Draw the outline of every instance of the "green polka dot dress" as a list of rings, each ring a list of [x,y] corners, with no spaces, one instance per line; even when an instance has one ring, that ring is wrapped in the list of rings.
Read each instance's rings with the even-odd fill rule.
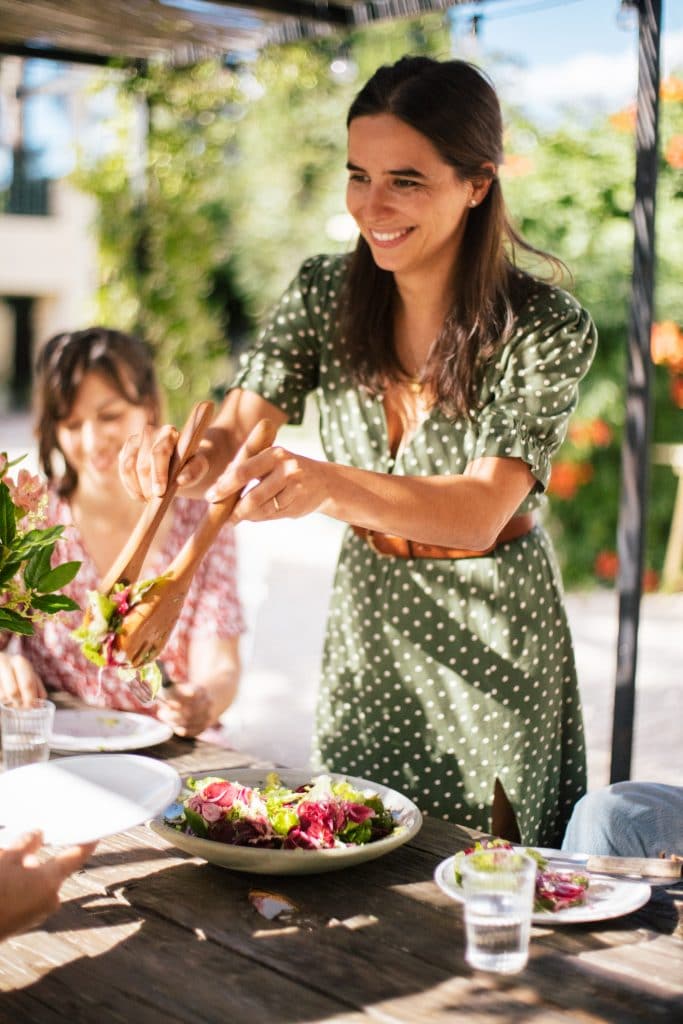
[[[558,846],[574,803],[585,791],[586,776],[583,728],[572,645],[554,555],[544,530],[537,525],[529,535],[498,547],[490,556],[454,560],[403,559],[378,555],[349,529],[343,539],[328,619],[314,745],[316,768],[343,772],[388,785],[410,796],[424,812],[489,831],[495,780],[500,779],[516,815],[523,842]],[[577,399],[578,383],[590,366],[597,338],[590,316],[563,290],[539,283],[518,317],[513,336],[488,368],[481,390],[482,408],[474,420],[450,420],[435,407],[395,458],[390,455],[383,402],[354,387],[343,362],[343,344],[332,340],[346,258],[318,256],[304,263],[252,351],[245,358],[233,385],[258,393],[287,413],[291,423],[301,422],[306,394],[316,391],[323,447],[330,460],[379,472],[410,475],[461,474],[470,460],[485,456],[512,456],[526,460],[539,484],[519,509],[521,513],[541,507],[552,456],[562,441]]]

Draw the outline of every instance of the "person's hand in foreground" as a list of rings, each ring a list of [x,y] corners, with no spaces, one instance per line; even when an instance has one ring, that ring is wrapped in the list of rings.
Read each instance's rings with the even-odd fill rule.
[[[67,877],[82,866],[95,848],[95,843],[78,845],[61,851],[43,862],[37,856],[43,841],[41,832],[35,831],[20,836],[7,848],[0,851],[0,941],[18,932],[26,930],[40,923],[60,907],[59,890]]]

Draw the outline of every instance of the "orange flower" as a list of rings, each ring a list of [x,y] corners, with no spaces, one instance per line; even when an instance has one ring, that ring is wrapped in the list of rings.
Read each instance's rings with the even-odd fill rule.
[[[576,494],[579,487],[590,480],[593,475],[593,467],[587,463],[575,463],[567,461],[559,461],[553,465],[547,492],[562,500],[571,500]]]
[[[613,437],[613,433],[612,429],[607,422],[599,418],[597,418],[591,421],[591,438],[594,445],[598,447],[607,447],[612,441]]]
[[[597,555],[594,561],[594,571],[597,577],[604,580],[615,580],[619,569],[619,561],[617,553],[611,550],[602,550]],[[655,592],[659,587],[659,574],[656,570],[649,568],[644,570],[641,581],[643,591],[648,592]]]
[[[573,443],[579,446],[585,446],[590,444],[590,430],[589,421],[574,421],[569,424],[568,434],[569,440]]]
[[[683,80],[672,75],[670,75],[660,83],[660,95],[663,101],[683,101]]]
[[[620,132],[630,132],[635,130],[636,122],[636,104],[632,104],[609,117],[609,121],[613,128]]]
[[[597,555],[594,562],[594,570],[597,576],[602,579],[611,580],[615,579],[618,569],[618,557],[616,551],[606,550],[602,550]]]
[[[569,431],[569,439],[578,446],[606,447],[611,443],[613,436],[612,428],[602,419],[597,418],[592,420],[576,421],[570,424]]]
[[[683,371],[683,333],[674,321],[665,321],[653,324],[651,335],[651,353],[654,364],[666,365],[675,371]]]
[[[683,134],[675,134],[669,140],[664,155],[667,162],[675,169],[679,170],[683,169]]]
[[[530,173],[534,170],[534,165],[532,160],[526,156],[515,154],[508,154],[505,158],[504,162],[500,169],[501,175],[509,178],[520,177]]]
[[[656,570],[649,568],[644,571],[642,579],[642,587],[644,592],[648,593],[657,591],[659,588],[659,574]]]
[[[679,375],[672,375],[670,383],[670,394],[673,401],[676,406],[683,409],[683,376]]]

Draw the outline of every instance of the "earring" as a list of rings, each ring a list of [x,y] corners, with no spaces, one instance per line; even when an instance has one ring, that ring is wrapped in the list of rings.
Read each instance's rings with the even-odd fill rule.
[[[473,199],[469,202],[470,207],[474,207],[477,205],[477,201]]]

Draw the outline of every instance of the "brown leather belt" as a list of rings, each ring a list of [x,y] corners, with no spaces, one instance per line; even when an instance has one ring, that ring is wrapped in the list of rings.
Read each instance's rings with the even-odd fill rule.
[[[456,559],[479,557],[490,554],[495,548],[501,544],[515,540],[529,533],[534,525],[534,517],[532,513],[525,513],[511,518],[490,547],[482,550],[455,549],[408,540],[397,536],[381,533],[353,525],[352,530],[369,545],[377,554],[405,558]]]

